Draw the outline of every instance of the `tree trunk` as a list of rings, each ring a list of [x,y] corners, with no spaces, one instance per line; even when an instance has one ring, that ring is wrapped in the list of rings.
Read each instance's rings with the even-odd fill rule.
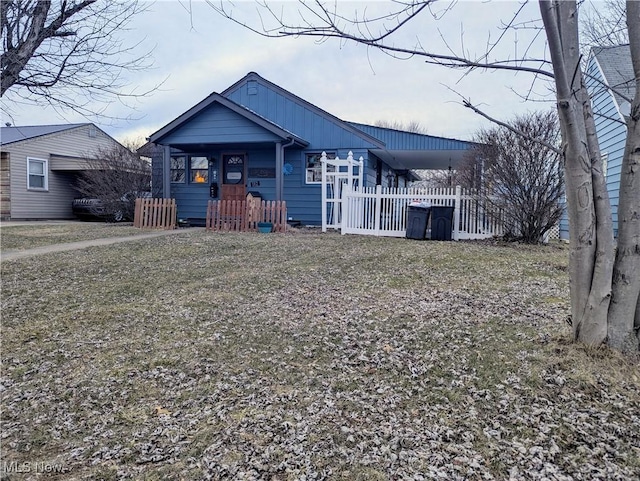
[[[585,109],[586,97],[580,66],[576,1],[558,1],[540,0],[540,8],[548,40],[555,78],[557,102],[563,140],[566,191],[570,233],[570,264],[569,268],[572,323],[574,339],[588,345],[601,345],[607,338],[607,314],[611,289],[611,269],[614,254],[608,239],[612,238],[611,222],[607,222],[607,215],[610,211],[601,172],[601,159],[598,151],[590,152],[589,146],[595,143],[589,139],[588,130],[594,130],[590,108]]]
[[[627,123],[627,136],[621,174],[618,213],[618,245],[613,277],[613,295],[608,317],[608,342],[611,347],[624,351],[638,351],[638,328],[640,328],[640,120],[640,43],[640,4],[636,1],[627,1],[627,21],[632,62],[636,80],[636,93],[631,106],[629,119]]]

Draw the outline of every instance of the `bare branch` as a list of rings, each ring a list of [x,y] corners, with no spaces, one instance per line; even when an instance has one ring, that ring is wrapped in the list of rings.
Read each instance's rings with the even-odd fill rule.
[[[477,196],[491,215],[499,216],[506,225],[508,237],[530,243],[537,243],[559,220],[563,211],[560,201],[564,192],[564,186],[561,163],[562,153],[556,146],[561,138],[556,113],[549,111],[529,114],[517,117],[509,122],[501,122],[499,126],[479,131],[474,137],[476,143],[463,163],[455,174],[457,182],[478,192]]]
[[[336,10],[329,10],[326,4],[316,0],[313,7],[304,1],[299,4],[303,10],[315,17],[316,24],[308,19],[299,11],[302,21],[300,25],[289,24],[264,1],[262,8],[269,13],[270,17],[275,23],[275,27],[256,28],[236,18],[232,10],[228,10],[226,2],[215,2],[207,0],[208,4],[217,12],[226,18],[262,36],[269,37],[298,37],[303,36],[315,38],[323,41],[330,38],[336,38],[342,41],[351,41],[379,49],[394,56],[406,55],[406,58],[415,56],[425,58],[427,63],[451,68],[520,71],[528,72],[544,77],[553,78],[553,73],[541,67],[549,63],[544,59],[526,58],[489,61],[487,53],[475,60],[452,52],[449,56],[415,47],[403,47],[388,43],[390,37],[416,18],[428,12],[435,0],[396,2],[398,9],[385,15],[370,19],[365,17],[353,19],[348,19],[339,15]],[[372,33],[373,23],[381,22],[379,33]],[[347,26],[355,27],[355,31],[347,30]],[[366,31],[359,27],[366,25]]]
[[[151,67],[150,52],[138,54],[141,43],[125,46],[119,38],[119,34],[125,30],[132,17],[143,12],[146,7],[135,0],[129,1],[120,0],[107,2],[92,0],[3,0],[0,21],[2,28],[1,84],[2,110],[8,113],[19,104],[50,104],[57,110],[72,110],[89,117],[101,116],[104,110],[99,106],[117,97],[120,101],[145,97],[159,87],[137,92],[135,88],[125,89],[124,72],[144,71]]]

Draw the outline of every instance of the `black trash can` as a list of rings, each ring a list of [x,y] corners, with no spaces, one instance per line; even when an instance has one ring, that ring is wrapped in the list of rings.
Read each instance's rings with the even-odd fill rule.
[[[451,241],[452,239],[453,222],[454,206],[433,206],[431,216],[431,240],[438,240]]]
[[[431,208],[424,206],[410,206],[408,208],[407,219],[406,238],[413,239],[422,240],[426,238],[426,234],[429,218]]]

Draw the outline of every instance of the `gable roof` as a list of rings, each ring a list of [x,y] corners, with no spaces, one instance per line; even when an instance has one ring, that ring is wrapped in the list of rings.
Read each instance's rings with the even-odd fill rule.
[[[149,136],[148,140],[153,143],[158,143],[169,134],[210,106],[217,103],[244,117],[268,131],[284,139],[291,139],[300,145],[304,146],[308,145],[308,142],[276,124],[254,112],[215,92],[206,98],[162,128]]]
[[[303,106],[318,115],[333,123],[338,125],[351,133],[381,148],[385,146],[384,142],[379,139],[364,132],[353,125],[349,122],[343,120],[300,97],[264,78],[255,72],[249,72],[248,74],[223,91],[222,95],[227,97],[233,92],[240,88],[250,81],[256,81],[265,85],[279,94],[293,102]]]
[[[631,59],[630,46],[626,44],[622,45],[605,47],[593,47],[592,54],[596,59],[605,78],[606,83],[612,90],[613,95],[619,107],[626,103],[630,103],[622,97],[633,99],[635,95],[635,86],[636,82]]]
[[[4,145],[47,135],[88,125],[93,125],[89,123],[78,123],[76,124],[44,125],[34,126],[22,126],[0,127],[0,144]]]

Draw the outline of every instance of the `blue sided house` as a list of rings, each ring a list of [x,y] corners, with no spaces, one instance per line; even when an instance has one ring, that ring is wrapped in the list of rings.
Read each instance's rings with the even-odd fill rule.
[[[364,158],[363,184],[403,187],[413,180],[419,180],[412,169],[444,169],[456,167],[473,143],[459,140],[430,136],[344,121],[254,73],[250,73],[221,93],[213,93],[149,137],[149,151],[153,151],[153,197],[176,198],[179,219],[188,219],[191,224],[204,223],[208,200],[244,200],[249,193],[267,200],[285,200],[289,216],[305,225],[321,225],[321,153],[326,152],[328,158],[346,158],[351,151],[355,159]]]
[[[595,47],[591,49],[586,71],[586,83],[591,99],[598,140],[603,160],[604,170],[612,211],[614,234],[617,238],[618,224],[618,206],[621,169],[627,133],[627,120],[630,113],[631,100],[635,97],[635,78],[632,65],[629,45],[624,45],[605,47]],[[566,215],[561,224],[561,238],[568,238],[568,225]]]

